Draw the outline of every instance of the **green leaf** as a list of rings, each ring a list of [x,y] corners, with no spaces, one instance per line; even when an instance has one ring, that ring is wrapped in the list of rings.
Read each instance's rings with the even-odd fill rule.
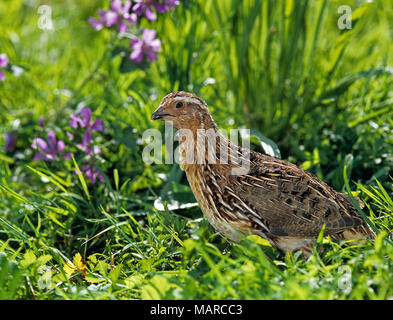
[[[0,251],[0,300],[15,300],[16,296],[17,289],[22,286],[22,281],[23,269],[19,268],[16,262],[8,258],[6,254]]]
[[[251,242],[259,244],[259,245],[271,247],[271,245],[269,241],[257,235],[250,235],[246,237],[246,239],[251,241]]]
[[[281,154],[279,149],[276,143],[272,140],[266,137],[261,133],[257,130],[253,129],[249,130],[240,129],[239,132],[242,139],[248,139],[251,141],[253,137],[257,139],[266,154],[280,159],[281,158]]]
[[[84,280],[90,283],[95,284],[107,281],[103,278],[103,277],[96,273],[91,273],[86,275]]]
[[[54,258],[51,255],[47,254],[45,255],[40,256],[37,258],[37,262],[39,265],[43,265],[52,260]]]
[[[117,169],[114,169],[113,172],[114,179],[115,185],[116,190],[119,190],[119,174]]]
[[[0,161],[2,161],[6,163],[12,164],[14,163],[14,159],[5,155],[1,153],[0,154]]]
[[[21,266],[25,268],[32,264],[36,262],[37,259],[33,251],[31,250],[27,250],[24,254],[24,258],[20,263]]]
[[[102,276],[106,277],[107,275],[108,266],[106,262],[102,260],[99,260],[95,268]]]
[[[317,243],[320,244],[323,242],[324,233],[326,225],[324,223],[318,235],[317,239]]]
[[[376,252],[380,252],[383,247],[384,241],[387,235],[385,231],[382,231],[376,236],[374,244]]]
[[[122,266],[123,265],[119,264],[109,272],[108,278],[112,281],[112,284],[115,284],[117,281],[119,277],[121,272]]]
[[[138,286],[142,283],[145,278],[145,275],[141,274],[138,274],[128,277],[125,279],[124,280],[125,285],[130,289],[132,289],[137,286]]]
[[[154,300],[163,299],[167,293],[169,291],[172,289],[177,287],[174,283],[170,282],[167,278],[161,275],[155,275],[149,282],[149,284],[144,287],[142,291],[142,295],[141,296],[143,300]]]
[[[198,205],[192,192],[190,187],[173,181],[168,184],[170,187],[167,188],[167,192],[161,195],[155,200],[154,205],[155,208],[160,211],[165,211],[165,204],[169,210],[176,210],[183,209],[196,206]]]

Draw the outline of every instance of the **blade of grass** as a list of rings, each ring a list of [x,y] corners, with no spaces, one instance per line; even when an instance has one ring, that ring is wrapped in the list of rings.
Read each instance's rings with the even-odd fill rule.
[[[85,193],[88,200],[90,199],[90,196],[86,182],[82,173],[81,172],[79,167],[74,157],[72,155],[72,158],[75,168],[77,172],[78,177],[81,183],[83,189]]]
[[[42,177],[48,180],[54,184],[60,189],[64,192],[67,192],[67,190],[59,183],[57,179],[56,180],[50,176],[47,175],[40,171],[33,168],[28,165],[25,166],[35,174],[40,177]]]
[[[28,203],[29,201],[24,197],[20,195],[8,187],[0,184],[0,190],[2,190],[7,193],[13,197],[17,200],[24,203]]]
[[[364,212],[359,206],[359,205],[352,195],[352,191],[351,191],[347,177],[346,169],[347,169],[345,165],[343,171],[343,176],[346,190],[348,195],[350,198],[353,205],[354,205],[358,212],[363,218],[373,231],[377,234],[379,233],[379,232],[378,228],[374,225]]]

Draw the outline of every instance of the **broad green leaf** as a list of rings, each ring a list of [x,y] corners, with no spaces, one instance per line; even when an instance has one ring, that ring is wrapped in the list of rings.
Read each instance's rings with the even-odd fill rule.
[[[173,181],[169,183],[170,187],[166,189],[169,190],[164,194],[163,194],[155,200],[154,205],[155,208],[160,211],[165,211],[165,203],[166,203],[168,210],[176,210],[183,209],[196,206],[198,205],[192,192],[190,187],[182,184],[177,183]]]
[[[177,287],[174,283],[170,282],[167,278],[161,275],[155,275],[149,282],[142,290],[142,299],[145,300],[156,300],[161,299],[165,296],[168,291],[172,289]]]
[[[239,132],[242,139],[250,139],[254,136],[259,142],[266,154],[267,154],[273,157],[280,158],[281,158],[281,154],[279,149],[276,143],[270,139],[266,137],[261,133],[258,131],[254,129],[249,130],[241,129],[240,128]]]
[[[21,266],[25,268],[32,264],[36,262],[37,259],[36,256],[32,250],[28,250],[23,254],[24,258],[20,263]]]

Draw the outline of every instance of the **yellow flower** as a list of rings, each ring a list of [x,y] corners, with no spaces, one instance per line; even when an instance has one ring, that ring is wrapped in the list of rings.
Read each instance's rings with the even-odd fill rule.
[[[66,272],[67,276],[68,277],[69,277],[76,272],[80,272],[83,274],[83,278],[85,278],[86,274],[86,273],[85,269],[86,265],[83,261],[81,256],[80,253],[76,253],[73,259],[73,263],[71,263],[67,262],[64,266],[64,271]]]

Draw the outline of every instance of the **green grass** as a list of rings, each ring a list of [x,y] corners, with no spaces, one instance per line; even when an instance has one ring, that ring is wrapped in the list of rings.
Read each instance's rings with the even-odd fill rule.
[[[383,1],[365,2],[349,1],[353,15],[352,30],[340,30],[337,26],[339,1],[307,1],[211,0],[185,1],[173,12],[159,16],[156,22],[142,21],[142,27],[155,28],[163,45],[157,62],[137,68],[121,52],[129,53],[129,42],[108,30],[94,31],[86,20],[109,2],[100,5],[87,1],[51,1],[52,13],[55,30],[46,33],[38,28],[38,1],[7,0],[0,3],[0,53],[5,52],[13,64],[24,69],[20,77],[6,71],[6,80],[0,84],[0,299],[393,299],[393,248],[390,234],[393,222],[393,176],[392,65],[392,8]],[[150,128],[162,128],[162,124],[150,120],[151,114],[166,93],[179,89],[195,92],[206,100],[220,128],[250,127],[255,134],[251,139],[254,150],[264,151],[259,142],[277,144],[283,158],[309,170],[341,192],[349,188],[366,203],[365,214],[378,230],[377,239],[361,244],[335,243],[321,236],[311,257],[307,260],[300,253],[283,254],[255,236],[247,237],[237,245],[218,236],[202,216],[183,174],[177,165],[152,165],[142,162],[143,131]],[[104,132],[94,134],[94,142],[102,151],[96,163],[106,182],[93,185],[80,170],[83,164],[74,145],[75,159],[51,162],[33,161],[33,151],[30,146],[34,137],[46,137],[49,130],[56,130],[57,137],[68,141],[65,131],[70,130],[69,115],[87,105],[93,110],[93,119],[103,118]],[[11,131],[17,138],[15,151],[5,151],[3,135]],[[75,269],[67,267],[79,252],[85,264],[75,260]],[[40,116],[46,121],[43,128],[37,124]]]

